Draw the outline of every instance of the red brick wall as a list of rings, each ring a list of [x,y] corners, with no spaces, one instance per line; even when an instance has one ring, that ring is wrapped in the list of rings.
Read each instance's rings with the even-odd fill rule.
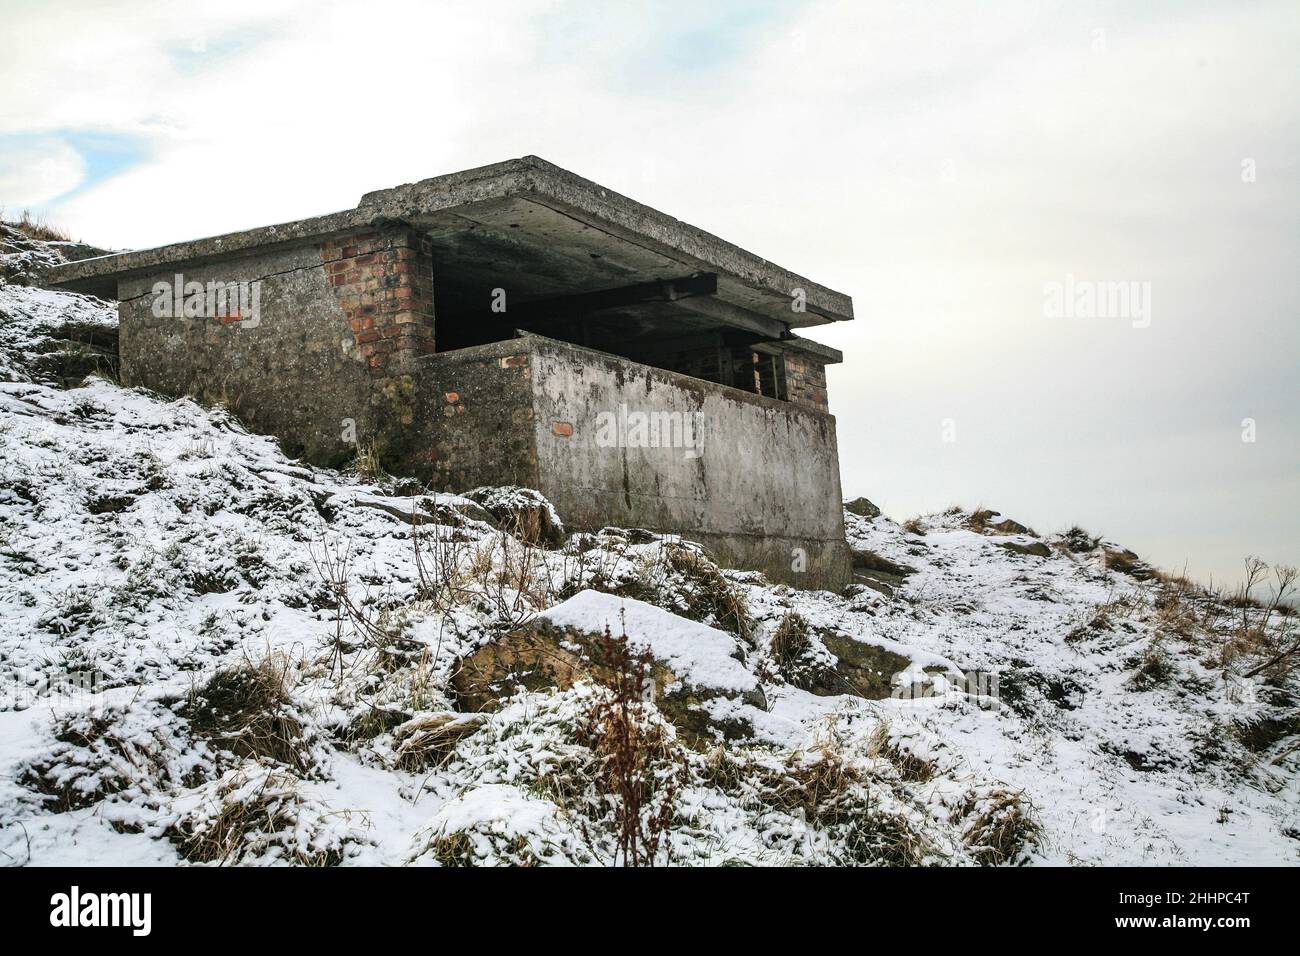
[[[784,357],[787,397],[790,402],[825,413],[828,412],[825,366],[810,357],[797,353],[787,352]]]
[[[415,357],[435,351],[435,327],[431,247],[428,239],[407,229],[395,230],[368,230],[337,237],[318,244],[320,254],[331,289],[349,321],[358,351],[366,363],[372,378],[380,379],[406,371]]]

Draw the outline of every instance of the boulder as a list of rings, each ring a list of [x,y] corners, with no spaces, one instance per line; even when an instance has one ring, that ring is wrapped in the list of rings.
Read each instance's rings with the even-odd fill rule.
[[[850,549],[853,570],[863,572],[872,572],[889,575],[901,579],[915,572],[915,568],[895,562],[871,550],[854,547]]]
[[[996,546],[1014,553],[1042,558],[1049,558],[1052,552],[1048,545],[1041,542],[1034,542],[1027,544],[1012,542],[1001,542]]]
[[[865,518],[872,519],[881,516],[881,509],[868,499],[864,497],[859,497],[845,503],[844,508],[846,511]]]
[[[911,665],[910,659],[880,646],[864,642],[842,633],[823,630],[819,635],[820,642],[838,659],[834,668],[823,672],[816,681],[805,689],[820,696],[847,694],[868,699],[882,699],[890,697],[893,690],[892,678],[894,674],[904,671]]]
[[[968,526],[975,530],[983,532],[991,531],[1002,534],[1032,534],[1031,530],[1026,526],[1009,518],[1004,517],[997,511],[982,509],[973,513],[968,520]]]
[[[500,528],[529,544],[557,548],[565,542],[566,534],[560,518],[551,503],[540,493],[531,489],[512,486],[497,487],[480,487],[468,492],[463,496],[486,510],[499,524]]]
[[[1052,550],[1040,541],[1035,541],[1031,544],[1023,545],[1015,541],[1002,541],[997,546],[1014,554],[1026,554],[1036,558],[1052,558]]]
[[[1129,550],[1120,548],[1104,548],[1103,553],[1104,562],[1107,569],[1128,575],[1139,581],[1149,581],[1159,577],[1156,569],[1144,561],[1135,553]]]

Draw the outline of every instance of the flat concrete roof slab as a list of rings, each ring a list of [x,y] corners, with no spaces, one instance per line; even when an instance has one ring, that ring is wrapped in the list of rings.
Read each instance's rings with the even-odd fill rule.
[[[438,297],[453,309],[487,301],[493,287],[506,286],[514,301],[592,291],[703,272],[718,274],[718,299],[743,310],[776,319],[796,328],[853,318],[851,299],[694,227],[536,157],[529,156],[365,194],[355,209],[283,224],[70,263],[53,268],[46,277],[50,284],[114,298],[118,278],[162,271],[271,247],[313,242],[327,236],[376,225],[406,223],[431,237]],[[790,305],[796,288],[804,291],[806,312],[795,312]]]

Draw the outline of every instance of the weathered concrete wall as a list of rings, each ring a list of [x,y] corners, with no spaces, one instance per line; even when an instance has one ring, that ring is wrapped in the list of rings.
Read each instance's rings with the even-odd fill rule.
[[[524,338],[531,359],[536,408],[535,426],[541,489],[572,528],[591,529],[612,525],[678,533],[706,543],[724,565],[755,568],[799,587],[840,588],[851,580],[849,553],[845,543],[834,418],[827,415],[543,338]],[[703,424],[703,442],[688,441],[683,430],[654,448],[631,426],[619,437],[617,424],[621,416],[632,425],[636,412],[660,423]]]
[[[277,435],[289,451],[321,464],[339,464],[373,441],[392,463],[406,457],[415,416],[416,389],[412,377],[416,358],[433,350],[432,267],[427,252],[407,230],[362,230],[308,245],[276,249],[186,268],[181,274],[183,282],[259,283],[256,315],[157,316],[154,312],[154,283],[176,284],[175,272],[127,278],[119,281],[121,376],[126,384],[228,405],[255,430]]]

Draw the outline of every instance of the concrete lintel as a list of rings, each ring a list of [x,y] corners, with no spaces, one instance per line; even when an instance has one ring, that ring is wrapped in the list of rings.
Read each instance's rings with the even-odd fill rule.
[[[754,350],[775,354],[786,352],[799,352],[812,356],[823,364],[838,364],[843,362],[843,353],[839,350],[815,341],[796,335],[791,335],[778,341],[758,343],[754,346]]]

